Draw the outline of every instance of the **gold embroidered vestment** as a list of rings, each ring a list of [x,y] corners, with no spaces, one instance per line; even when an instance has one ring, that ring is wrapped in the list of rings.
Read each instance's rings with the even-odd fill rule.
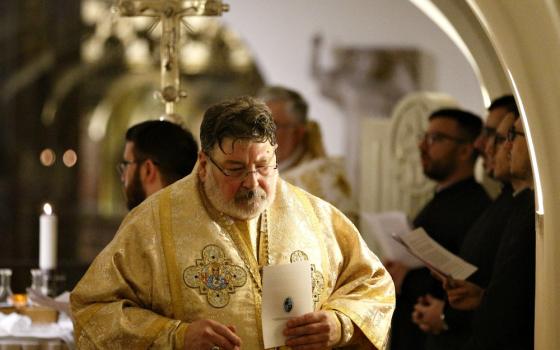
[[[113,240],[99,255],[71,294],[77,348],[83,349],[140,349],[147,348],[182,349],[184,336],[190,322],[201,319],[212,319],[227,325],[235,325],[245,349],[262,349],[260,268],[265,264],[283,264],[306,259],[313,265],[313,294],[316,309],[333,310],[348,316],[378,350],[385,347],[395,300],[392,280],[377,258],[367,247],[350,221],[331,205],[279,179],[275,200],[259,221],[259,227],[265,225],[266,238],[260,235],[259,252],[254,252],[248,236],[251,225],[238,225],[230,218],[217,215],[208,210],[200,193],[197,176],[193,174],[151,196],[126,217]]]

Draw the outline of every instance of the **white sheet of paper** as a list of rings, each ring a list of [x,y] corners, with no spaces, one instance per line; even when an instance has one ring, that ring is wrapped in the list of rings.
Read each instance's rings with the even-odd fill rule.
[[[467,262],[450,252],[435,241],[428,235],[424,229],[420,227],[401,237],[404,242],[417,257],[426,263],[427,267],[432,267],[446,275],[450,276],[455,279],[464,280],[477,270],[477,267]]]
[[[302,261],[289,264],[266,266],[263,269],[262,321],[264,344],[266,349],[285,345],[286,337],[282,334],[288,319],[308,313],[313,311],[311,264],[307,261]],[[292,307],[290,311],[286,311],[284,305],[287,301],[288,297],[291,301]]]
[[[398,261],[409,267],[413,268],[423,266],[423,263],[415,257],[405,248],[393,239],[392,235],[402,236],[408,234],[411,230],[405,213],[396,211],[372,213],[362,213],[360,218],[362,227],[361,232],[365,242],[371,247],[378,245],[381,250],[380,256],[387,260]]]

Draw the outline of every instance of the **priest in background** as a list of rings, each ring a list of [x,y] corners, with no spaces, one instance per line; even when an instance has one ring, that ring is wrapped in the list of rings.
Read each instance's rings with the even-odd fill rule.
[[[319,125],[308,118],[308,104],[298,92],[281,86],[269,86],[262,89],[259,94],[259,98],[265,102],[272,112],[272,116],[277,127],[276,132],[278,144],[277,154],[280,172],[283,179],[332,204],[343,212],[355,222],[357,218],[357,203],[353,196],[351,187],[347,179],[342,158],[328,157],[325,151]]]
[[[195,172],[149,197],[126,217],[112,242],[100,253],[71,295],[77,346],[81,349],[117,348],[138,349],[156,348],[208,350],[263,349],[262,324],[262,267],[306,260],[311,264],[314,311],[288,320],[283,332],[291,349],[320,349],[349,346],[360,349],[385,349],[394,305],[394,287],[390,276],[378,259],[369,249],[352,223],[337,208],[278,178],[275,125],[266,104],[249,97],[241,97],[212,106],[205,113],[200,130],[201,147]]]

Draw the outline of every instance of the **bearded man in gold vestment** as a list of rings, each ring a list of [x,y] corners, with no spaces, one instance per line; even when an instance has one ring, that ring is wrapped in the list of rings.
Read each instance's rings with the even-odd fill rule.
[[[294,349],[322,349],[347,346],[366,349],[385,347],[395,300],[392,280],[377,258],[368,248],[351,222],[333,206],[280,179],[277,171],[275,126],[269,108],[248,96],[216,104],[205,112],[201,128],[201,147],[197,166],[192,174],[149,197],[126,217],[112,242],[101,252],[72,293],[71,300],[77,346],[81,349],[141,349],[154,348],[177,349],[263,349],[261,318],[262,306],[261,267],[308,260],[312,267],[312,291],[315,311],[288,320],[284,332],[288,346]]]

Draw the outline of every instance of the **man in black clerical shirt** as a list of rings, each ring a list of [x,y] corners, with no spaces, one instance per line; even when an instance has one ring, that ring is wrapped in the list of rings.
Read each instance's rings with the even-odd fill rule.
[[[475,163],[478,153],[473,144],[481,132],[482,122],[477,115],[458,109],[443,109],[430,114],[428,128],[419,144],[423,169],[426,176],[437,182],[436,192],[432,200],[422,209],[413,222],[413,227],[423,227],[432,238],[451,252],[457,253],[466,232],[490,203],[490,199],[481,185],[476,182],[473,176]],[[442,296],[443,292],[426,268],[411,269],[396,261],[387,261],[386,265],[394,280],[397,292],[397,304],[393,319],[391,350],[404,350],[423,349],[425,336],[411,320],[411,316],[416,299],[428,293]]]
[[[475,147],[482,156],[484,169],[486,173],[489,177],[494,178],[493,170],[494,166],[494,153],[495,155],[494,138],[498,126],[506,115],[517,109],[515,100],[512,94],[508,94],[494,99],[488,108],[488,112],[486,117],[485,124],[479,136],[474,143]]]
[[[515,102],[512,97],[512,103],[508,108],[511,113],[500,117],[501,121],[496,131],[485,140],[489,144],[485,145],[485,151],[490,151],[491,156],[486,159],[485,170],[498,180],[502,182],[503,186],[501,193],[473,225],[466,235],[459,253],[460,257],[479,268],[468,280],[484,288],[488,285],[494,264],[494,260],[496,255],[502,234],[510,217],[513,208],[512,183],[515,187],[519,187],[518,180],[511,177],[509,157],[509,151],[505,144],[506,136],[514,121],[514,113],[518,114]],[[429,333],[426,340],[426,350],[459,349],[464,342],[469,338],[471,331],[470,327],[472,312],[453,309],[445,301],[428,295],[416,304],[413,313],[413,321],[424,331]]]
[[[455,281],[453,286],[445,285],[450,306],[462,310],[474,310],[471,335],[467,341],[463,342],[461,349],[465,350],[516,349],[532,349],[534,345],[535,249],[535,213],[532,169],[525,134],[519,117],[508,133],[508,138],[505,144],[506,150],[510,152],[510,167],[514,191],[514,207],[501,239],[490,280],[486,288],[467,281]]]

